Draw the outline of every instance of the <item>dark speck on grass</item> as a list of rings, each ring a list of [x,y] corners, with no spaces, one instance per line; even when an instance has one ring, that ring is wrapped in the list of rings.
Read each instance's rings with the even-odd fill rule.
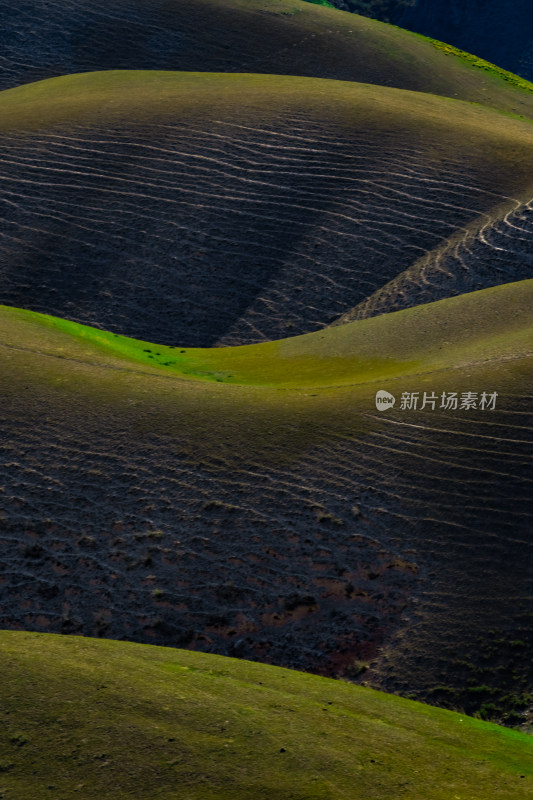
[[[148,353],[149,353],[153,352],[149,349],[145,349],[145,350],[142,351]]]
[[[286,752],[286,749],[284,748],[280,748],[280,753],[282,753]]]
[[[186,351],[187,350],[182,350],[184,349],[180,350],[180,353],[185,353]]]

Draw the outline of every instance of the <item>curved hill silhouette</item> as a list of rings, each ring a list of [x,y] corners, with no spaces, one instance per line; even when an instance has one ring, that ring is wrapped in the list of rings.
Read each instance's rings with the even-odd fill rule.
[[[492,216],[487,215],[453,236],[450,241],[418,259],[406,270],[394,278],[332,324],[337,325],[351,320],[364,318],[463,293],[470,292],[508,280],[518,280],[531,275],[533,267],[532,245],[533,241],[532,201],[520,203],[516,201],[515,208]]]
[[[6,719],[2,735],[7,745],[2,765],[4,794],[41,800],[50,796],[119,799],[129,797],[153,799],[155,785],[159,799],[174,800],[177,791],[190,800],[219,800],[276,797],[282,800],[344,800],[379,800],[396,796],[408,787],[411,800],[425,800],[429,784],[435,800],[448,799],[451,781],[455,791],[474,798],[489,794],[495,800],[522,800],[530,791],[533,779],[531,767],[531,737],[460,715],[326,679],[272,667],[213,656],[128,643],[2,631],[3,677],[0,691]]]
[[[361,664],[372,667],[364,676],[376,685],[474,712],[490,701],[498,714],[522,708],[527,692],[530,648],[529,601],[531,546],[527,508],[530,492],[527,421],[532,280],[498,287],[285,340],[243,347],[194,350],[137,342],[72,323],[5,307],[1,313],[3,498],[2,537],[9,548],[2,585],[2,626],[123,638],[239,656],[338,677],[355,677]],[[497,392],[496,408],[442,409],[441,392]],[[400,395],[423,391],[435,395],[433,407],[401,410]],[[398,398],[396,407],[383,414],[375,410],[376,390],[385,388]],[[401,626],[401,644],[389,655],[388,642]]]

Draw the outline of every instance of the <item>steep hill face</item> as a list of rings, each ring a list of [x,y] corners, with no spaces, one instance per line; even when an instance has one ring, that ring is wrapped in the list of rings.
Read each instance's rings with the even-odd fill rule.
[[[409,6],[400,5],[390,19],[400,26],[449,43],[459,48],[475,54],[528,79],[533,81],[533,6],[529,0],[513,0],[509,3],[498,0],[418,0]]]

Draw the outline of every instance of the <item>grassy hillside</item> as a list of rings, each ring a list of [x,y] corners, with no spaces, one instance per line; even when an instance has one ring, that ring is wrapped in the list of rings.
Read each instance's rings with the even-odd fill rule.
[[[279,106],[293,104],[311,113],[310,98],[322,105],[321,114],[337,111],[338,116],[354,120],[363,113],[365,120],[376,121],[386,116],[387,123],[383,119],[382,127],[391,122],[408,130],[415,117],[420,118],[420,123],[440,133],[434,137],[434,147],[438,151],[454,136],[486,136],[488,141],[505,140],[518,136],[526,140],[532,135],[530,123],[499,109],[494,110],[465,102],[459,97],[451,98],[394,87],[351,82],[278,75],[121,70],[69,75],[16,87],[0,93],[1,131],[25,130],[30,131],[50,125],[89,123],[96,120],[117,122],[131,117],[134,111],[139,115],[139,122],[152,117],[160,118],[170,114],[173,105],[181,113],[195,111],[198,115],[214,106],[219,113],[224,109],[238,117],[244,115],[242,109],[256,105],[274,114]],[[347,108],[347,99],[356,99],[356,107]],[[447,138],[442,117],[445,117],[449,131]]]
[[[115,69],[175,70],[300,75],[371,83],[459,98],[533,117],[533,93],[530,86],[522,87],[506,82],[505,76],[481,70],[454,53],[444,52],[418,36],[379,22],[324,6],[295,0],[173,0],[169,2],[141,0],[132,5],[124,0],[80,0],[76,4],[56,3],[52,7],[44,0],[30,0],[25,15],[18,14],[8,0],[0,0],[0,15],[3,21],[4,69],[1,89],[61,74]]]
[[[175,798],[177,793],[188,800],[235,798],[319,799],[394,800],[404,794],[413,800],[450,798],[522,800],[533,796],[532,738],[455,714],[350,685],[264,665],[184,651],[117,642],[3,631],[0,635],[2,658],[0,693],[4,719],[0,741],[1,791],[6,800],[53,798]]]
[[[533,77],[531,52],[532,38],[532,10],[528,0],[513,0],[511,13],[507,13],[508,8],[497,0],[488,0],[482,4],[452,0],[418,0],[417,2],[398,8],[392,20],[402,26],[449,42],[468,51],[476,53],[529,79]]]
[[[0,582],[0,627],[95,636],[204,651],[355,681],[508,724],[531,723],[531,600],[530,473],[531,301],[533,86],[453,47],[319,4],[290,0],[79,0],[28,0],[24,15],[0,0],[5,66],[0,103],[0,470],[0,546],[5,554]],[[324,684],[315,676],[290,677],[307,688],[290,690],[304,721],[289,744],[263,753],[263,738],[287,733],[289,710],[274,722],[260,702],[263,680],[246,689],[247,676],[270,671],[244,662],[217,684],[218,694],[240,693],[237,731],[227,736],[218,698],[209,699],[208,655],[162,652],[195,675],[190,691],[170,700],[177,667],[138,666],[148,649],[109,642],[98,645],[113,668],[107,673],[86,640],[20,634],[2,636],[17,685],[7,693],[22,709],[0,768],[0,798],[34,797],[68,794],[73,769],[79,769],[78,793],[117,798],[137,790],[171,796],[177,779],[190,797],[352,798],[413,797],[481,799],[529,792],[522,754],[527,741],[433,709],[417,709],[416,735],[406,729],[409,704],[340,685],[334,691],[383,705],[360,714],[347,705],[333,746],[321,743],[316,707],[305,709]],[[85,677],[99,686],[75,711],[64,693],[58,713],[43,699],[38,720],[25,681],[81,688],[69,665],[84,663]],[[127,705],[126,715],[110,735],[83,728],[83,709],[112,685],[116,694],[102,705],[101,732],[107,730],[109,711]],[[192,695],[189,723],[174,734],[171,721]],[[397,400],[386,412],[376,409],[376,391],[389,391]],[[36,725],[48,723],[43,753],[33,749]],[[377,746],[353,761],[351,738]],[[315,777],[315,764],[330,764],[331,776]],[[43,651],[15,651],[20,641]],[[153,706],[168,697],[154,720]],[[439,726],[455,724],[453,736]]]
[[[530,311],[533,303],[533,279],[496,287],[391,314],[354,322],[302,336],[247,346],[204,349],[159,345],[132,339],[68,321],[24,310],[0,306],[0,335],[2,344],[44,354],[109,367],[144,371],[147,376],[159,374],[197,381],[298,389],[313,387],[355,385],[450,369],[460,370],[465,366],[526,356],[530,353],[533,329]]]

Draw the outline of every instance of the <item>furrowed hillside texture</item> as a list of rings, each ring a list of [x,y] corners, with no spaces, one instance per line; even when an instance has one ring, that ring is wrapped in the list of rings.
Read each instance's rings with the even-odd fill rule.
[[[0,100],[0,542],[6,557],[0,567],[0,624],[7,628],[131,640],[239,657],[359,682],[511,724],[532,722],[531,378],[533,87],[525,81],[445,44],[324,6],[293,0],[28,1],[16,9],[1,0],[3,73]],[[380,388],[395,395],[395,406],[378,412],[375,399]],[[400,787],[383,779],[377,796],[397,799]],[[260,790],[284,798],[279,784]],[[438,782],[447,796],[456,787]]]
[[[472,291],[508,280],[516,280],[531,275],[533,258],[533,213],[532,202],[516,202],[515,210],[483,217],[474,224],[452,236],[449,242],[415,261],[413,265],[394,278],[332,324],[337,325],[348,321],[377,315],[446,297]]]
[[[363,316],[531,276],[527,206],[521,200],[532,195],[533,125],[460,102],[382,87],[291,77],[120,72],[59,78],[7,91],[0,96],[0,234],[0,268],[3,303],[64,317],[142,339],[190,347],[249,343],[318,329],[363,303]],[[445,249],[450,239],[459,236],[461,243]]]

